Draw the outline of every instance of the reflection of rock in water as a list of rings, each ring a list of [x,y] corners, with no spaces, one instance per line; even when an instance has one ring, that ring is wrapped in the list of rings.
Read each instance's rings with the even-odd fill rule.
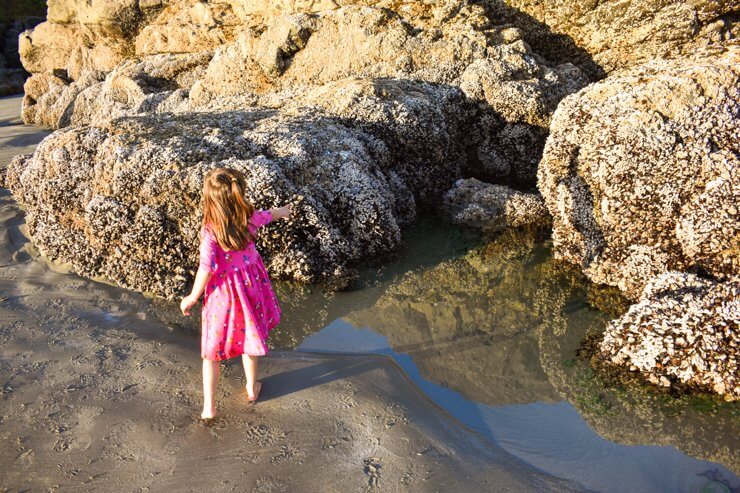
[[[539,364],[537,344],[539,317],[532,307],[543,275],[550,275],[553,271],[548,251],[540,242],[536,231],[510,231],[503,234],[487,245],[471,251],[462,257],[446,261],[431,269],[409,273],[398,283],[390,287],[374,306],[353,312],[346,318],[357,326],[368,326],[386,336],[395,351],[410,354],[424,377],[462,393],[466,398],[491,405],[559,400],[558,395],[550,385]]]
[[[699,411],[697,402],[644,392],[639,389],[615,389],[606,387],[586,364],[575,360],[576,351],[588,331],[601,330],[612,316],[617,315],[623,304],[611,291],[588,284],[578,269],[554,260],[535,232],[509,230],[486,245],[431,268],[412,271],[387,289],[374,305],[352,311],[344,318],[358,326],[367,326],[387,337],[395,352],[409,354],[424,378],[458,391],[468,399],[490,405],[568,400],[595,431],[608,440],[626,444],[671,445],[693,456],[722,463],[734,471],[738,471],[738,460],[731,455],[731,439],[736,435],[730,407],[720,408],[717,414]],[[587,300],[601,300],[600,306],[611,307],[609,315],[588,307]]]
[[[587,310],[567,310],[568,302],[577,296],[582,298],[585,293],[578,294],[574,282],[543,283],[537,300],[548,300],[538,304],[543,321],[539,335],[539,351],[542,367],[550,383],[562,397],[575,406],[579,413],[599,435],[614,442],[631,445],[671,445],[694,457],[720,462],[736,473],[740,470],[740,460],[733,450],[737,433],[737,405],[717,405],[686,396],[678,398],[657,393],[643,386],[606,386],[586,362],[573,360],[573,355],[585,332],[602,331],[609,317]]]

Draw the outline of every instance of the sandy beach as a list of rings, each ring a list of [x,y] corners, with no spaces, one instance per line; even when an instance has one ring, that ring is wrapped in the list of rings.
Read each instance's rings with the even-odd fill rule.
[[[264,359],[261,369],[264,386],[261,401],[251,406],[245,401],[243,375],[237,360],[225,366],[218,394],[219,417],[208,425],[197,420],[201,398],[198,335],[170,325],[159,314],[158,304],[140,294],[55,271],[37,258],[23,233],[24,214],[5,188],[0,193],[0,354],[2,397],[0,401],[1,483],[3,491],[302,491],[578,491],[578,486],[546,475],[478,436],[432,403],[407,378],[389,357],[276,352]],[[21,98],[0,99],[0,159],[5,167],[12,155],[30,151],[46,132],[19,124],[16,114]]]

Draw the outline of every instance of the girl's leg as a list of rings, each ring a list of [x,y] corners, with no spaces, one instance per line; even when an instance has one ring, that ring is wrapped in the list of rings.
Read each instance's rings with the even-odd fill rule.
[[[246,380],[246,390],[250,399],[255,398],[258,393],[261,385],[256,378],[257,374],[258,358],[257,356],[250,356],[246,354],[242,354],[242,359]]]
[[[204,419],[209,419],[215,416],[215,402],[214,404],[215,391],[218,380],[220,369],[220,363],[217,361],[212,361],[203,359],[203,365],[202,369],[203,377],[203,386],[204,398],[203,411],[201,417]]]

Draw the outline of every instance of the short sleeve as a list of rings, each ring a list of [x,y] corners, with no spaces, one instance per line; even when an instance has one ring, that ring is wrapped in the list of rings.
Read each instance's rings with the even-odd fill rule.
[[[218,268],[216,254],[218,245],[211,231],[205,228],[201,229],[201,241],[199,250],[200,254],[200,266],[209,271],[210,272],[215,272]]]
[[[255,228],[258,229],[263,226],[270,223],[273,219],[272,214],[269,210],[259,210],[254,212],[250,221]]]

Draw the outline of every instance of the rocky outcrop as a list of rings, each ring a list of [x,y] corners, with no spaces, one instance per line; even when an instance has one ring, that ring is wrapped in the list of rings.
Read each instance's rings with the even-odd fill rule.
[[[619,0],[603,0],[595,2],[590,0],[484,0],[491,13],[517,25],[524,30],[527,41],[539,52],[553,60],[563,59],[574,61],[587,70],[591,68],[595,73],[630,67],[657,58],[685,56],[702,47],[726,44],[738,35],[738,3],[733,1],[693,0],[662,1],[658,0],[637,0],[626,2]]]
[[[739,49],[732,48],[681,60],[659,60],[607,78],[562,101],[555,114],[539,171],[538,186],[553,217],[553,239],[558,255],[580,266],[593,282],[617,286],[634,300],[650,278],[670,270],[700,269],[720,279],[740,274],[740,257],[738,250],[740,187],[740,148],[737,137],[740,133]]]
[[[26,207],[29,232],[42,253],[51,258],[71,262],[80,275],[108,278],[121,285],[172,299],[183,290],[195,267],[200,217],[200,195],[203,175],[213,166],[227,166],[245,171],[249,181],[249,195],[259,208],[294,203],[296,220],[263,235],[260,242],[274,276],[309,282],[327,281],[341,288],[353,277],[352,265],[361,259],[389,252],[400,243],[400,226],[411,221],[428,196],[439,196],[460,172],[462,132],[465,116],[461,92],[434,85],[414,85],[413,98],[402,81],[377,81],[374,98],[364,98],[365,110],[375,115],[373,122],[354,122],[349,114],[342,120],[318,109],[295,106],[278,111],[262,108],[234,111],[122,117],[96,127],[76,126],[55,132],[41,143],[34,155],[15,159],[7,171],[6,184]],[[424,152],[417,152],[413,135],[433,136]]]
[[[38,81],[30,81],[24,105],[24,121],[60,128],[72,124],[93,124],[101,118],[156,111],[232,110],[256,105],[275,107],[313,91],[315,98],[305,98],[305,104],[315,104],[340,115],[347,108],[337,108],[332,98],[332,84],[350,78],[368,79],[389,78],[427,82],[461,88],[479,114],[468,133],[475,167],[480,178],[507,178],[532,184],[552,111],[560,99],[584,86],[589,81],[572,63],[549,65],[522,40],[519,29],[494,23],[480,6],[454,0],[433,5],[413,1],[398,7],[349,5],[341,8],[299,5],[286,11],[258,4],[247,13],[243,6],[185,1],[172,3],[163,9],[145,8],[135,2],[116,3],[93,15],[82,7],[50,8],[49,21],[22,36],[23,61]],[[39,91],[50,77],[65,84]],[[115,22],[116,16],[130,20],[125,23]],[[312,90],[327,86],[325,93]]]
[[[239,167],[249,174],[254,201],[262,207],[292,200],[303,217],[263,245],[276,276],[310,282],[325,281],[343,287],[351,278],[355,262],[393,250],[400,242],[399,227],[415,218],[417,207],[432,206],[456,179],[466,174],[532,184],[551,115],[559,99],[583,86],[588,81],[573,64],[549,64],[530,49],[515,27],[496,25],[479,5],[462,1],[384,5],[368,2],[315,12],[302,4],[286,12],[260,3],[264,15],[248,11],[240,2],[208,3],[185,0],[157,6],[126,0],[99,7],[68,1],[50,1],[48,21],[21,37],[24,65],[35,74],[26,82],[23,115],[25,121],[66,130],[50,137],[31,159],[17,160],[8,172],[10,187],[29,212],[29,229],[35,243],[50,257],[72,262],[81,274],[106,277],[124,285],[172,298],[185,286],[192,268],[201,175],[213,165]],[[157,240],[164,246],[162,255],[150,246]]]
[[[621,318],[610,322],[599,347],[607,361],[637,371],[651,383],[665,387],[690,388],[717,393],[729,400],[740,400],[740,386],[737,357],[740,344],[740,279],[735,277],[723,282],[715,282],[691,274],[670,272],[658,276],[647,285],[638,303],[634,305]]]
[[[543,200],[539,194],[520,192],[505,186],[485,183],[475,179],[457,180],[454,186],[444,195],[444,209],[455,223],[479,229],[488,233],[493,233],[511,227],[519,227],[527,225],[534,225],[545,226],[549,224],[550,217]]]

